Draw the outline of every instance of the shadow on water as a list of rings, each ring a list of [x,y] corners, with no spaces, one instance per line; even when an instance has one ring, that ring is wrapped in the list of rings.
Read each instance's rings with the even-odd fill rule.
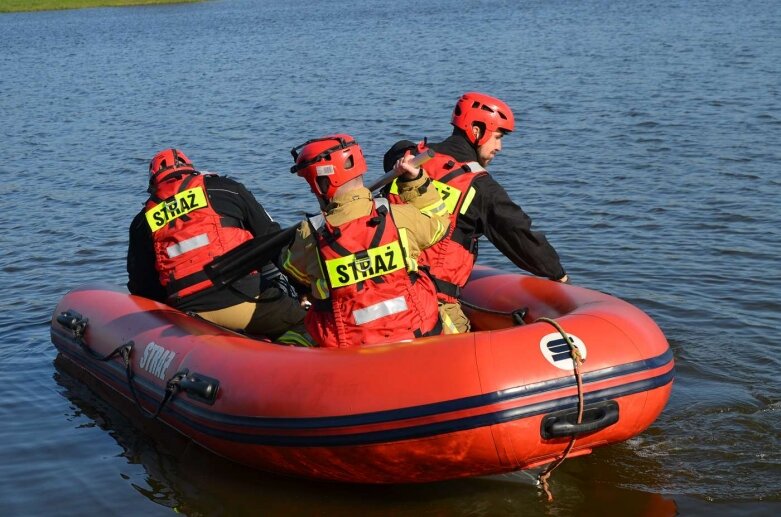
[[[121,454],[129,464],[142,466],[145,474],[142,479],[121,473],[129,488],[160,507],[190,516],[237,515],[434,515],[627,515],[670,516],[678,514],[678,504],[671,498],[641,490],[621,488],[618,476],[632,474],[631,469],[614,469],[621,461],[584,461],[580,458],[566,462],[553,474],[550,484],[555,499],[549,503],[535,482],[538,471],[523,471],[507,475],[415,485],[351,485],[289,478],[253,470],[226,460],[209,452],[160,422],[143,418],[131,402],[102,385],[61,355],[56,358],[54,378],[76,413],[71,422],[87,420],[109,434],[122,449]],[[632,465],[644,469],[644,477],[653,476],[654,465]],[[119,513],[125,509],[107,504]]]

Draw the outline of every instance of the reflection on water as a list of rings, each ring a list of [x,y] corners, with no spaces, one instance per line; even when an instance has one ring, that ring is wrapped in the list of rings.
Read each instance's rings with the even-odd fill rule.
[[[468,515],[517,515],[520,508],[541,507],[550,515],[611,515],[610,507],[635,515],[671,516],[676,514],[676,503],[671,499],[645,491],[616,488],[614,483],[629,472],[615,472],[614,467],[624,463],[607,461],[605,472],[590,471],[580,458],[565,462],[550,479],[555,501],[543,504],[545,497],[536,485],[536,471],[524,471],[506,475],[417,485],[349,485],[288,478],[252,470],[220,458],[155,420],[144,419],[128,400],[106,389],[84,374],[68,360],[57,356],[55,380],[72,405],[73,413],[69,419],[78,426],[96,425],[110,434],[122,451],[120,455],[128,461],[128,472],[121,475],[137,493],[157,505],[188,515],[257,515],[260,508],[264,515]],[[645,480],[655,469],[652,461],[642,464]],[[135,465],[143,466],[144,476],[138,476]]]
[[[781,3],[776,0],[658,0],[653,2],[555,1],[370,0],[347,2],[221,0],[195,4],[0,15],[0,152],[0,330],[0,387],[0,515],[147,514],[185,514],[316,513],[511,515],[667,514],[675,504],[682,515],[781,515],[781,362],[776,335],[781,325],[781,227],[779,161],[781,157]],[[305,184],[290,173],[290,146],[330,132],[350,131],[365,148],[370,178],[380,177],[382,153],[398,138],[446,137],[454,99],[469,89],[494,93],[514,108],[518,125],[489,169],[558,249],[574,283],[626,299],[651,315],[668,337],[676,358],[676,378],[670,402],[656,423],[636,438],[566,462],[551,478],[555,501],[548,506],[528,474],[418,486],[376,487],[329,485],[266,476],[224,462],[141,421],[128,420],[68,374],[54,368],[48,321],[62,293],[90,281],[124,285],[127,225],[144,201],[148,159],[162,147],[182,146],[199,167],[230,174],[246,184],[284,227],[317,207]],[[499,268],[514,267],[486,242],[481,244],[479,262]]]

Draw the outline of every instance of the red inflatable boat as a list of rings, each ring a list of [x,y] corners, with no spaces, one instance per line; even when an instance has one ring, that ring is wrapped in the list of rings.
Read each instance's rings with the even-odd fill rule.
[[[548,463],[559,458],[574,436],[570,457],[590,453],[591,449],[637,436],[659,416],[669,398],[674,375],[673,355],[659,327],[639,309],[614,297],[591,290],[478,266],[463,294],[475,331],[469,334],[423,338],[412,341],[346,349],[321,349],[288,347],[234,333],[155,302],[105,287],[85,286],[68,293],[53,312],[51,338],[65,360],[204,447],[224,457],[263,470],[313,478],[362,483],[408,483],[503,473]],[[572,351],[576,346],[583,361],[576,380]]]

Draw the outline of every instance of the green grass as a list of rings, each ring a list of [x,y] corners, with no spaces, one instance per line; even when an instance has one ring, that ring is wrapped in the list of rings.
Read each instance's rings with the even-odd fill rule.
[[[98,7],[112,7],[180,3],[190,3],[202,1],[203,0],[0,0],[0,13],[53,10],[74,9]]]

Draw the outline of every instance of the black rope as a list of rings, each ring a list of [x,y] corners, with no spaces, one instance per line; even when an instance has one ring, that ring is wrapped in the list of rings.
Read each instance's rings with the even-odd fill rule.
[[[511,311],[501,311],[475,305],[460,298],[459,303],[465,306],[478,311],[502,316],[511,317],[516,325],[524,325],[525,323],[524,319],[528,313],[528,307],[524,307]]]
[[[84,338],[88,320],[79,314],[69,310],[58,317],[58,321],[64,326],[71,329],[76,342],[92,359],[103,362],[107,362],[118,356],[122,357],[124,362],[128,386],[133,399],[138,406],[143,416],[152,419],[157,418],[165,406],[180,389],[180,384],[189,372],[186,368],[173,375],[167,382],[165,395],[155,411],[151,412],[147,411],[141,403],[133,381],[134,374],[132,370],[131,356],[135,343],[131,340],[121,345],[105,356],[97,353],[89,347]]]
[[[131,356],[134,343],[131,341],[119,348],[123,350],[121,353],[125,363],[128,386],[132,396],[142,415],[146,418],[153,419],[157,418],[171,398],[179,391],[179,385],[181,381],[187,374],[188,370],[182,370],[173,375],[167,382],[165,394],[162,400],[154,412],[147,411],[141,403],[133,382],[134,374],[132,370],[132,365]]]
[[[79,336],[75,338],[77,342],[84,351],[92,358],[99,361],[106,362],[117,356],[122,354],[124,348],[133,346],[133,342],[131,341],[122,345],[111,352],[108,355],[104,356],[101,355],[92,350],[83,339],[83,336]]]
[[[179,390],[179,385],[181,381],[187,374],[189,370],[183,370],[178,372],[171,377],[166,384],[166,390],[165,395],[157,408],[154,412],[147,411],[141,403],[133,381],[134,376],[131,359],[133,348],[136,344],[131,340],[118,347],[106,356],[101,356],[88,347],[84,341],[80,339],[79,343],[84,350],[93,358],[100,361],[105,362],[109,361],[115,357],[121,356],[125,364],[125,368],[128,386],[133,399],[144,417],[152,419],[157,418],[165,406],[170,400]]]

